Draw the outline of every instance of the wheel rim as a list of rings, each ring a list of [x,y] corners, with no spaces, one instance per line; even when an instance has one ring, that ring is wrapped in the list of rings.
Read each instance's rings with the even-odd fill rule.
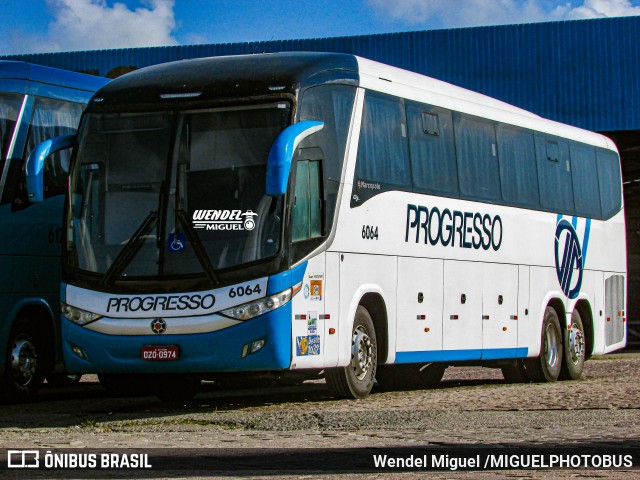
[[[546,329],[545,336],[545,341],[544,348],[546,361],[548,366],[552,368],[558,364],[558,340],[556,330],[552,324],[549,324]]]
[[[25,387],[29,385],[33,380],[36,374],[37,368],[37,351],[35,346],[32,342],[25,338],[19,336],[15,341],[11,349],[11,370],[14,381],[20,386]]]
[[[578,328],[578,325],[574,323],[571,327],[571,330],[569,338],[570,356],[571,360],[574,365],[578,365],[584,357],[585,345],[584,335],[582,331]]]
[[[352,369],[357,379],[362,381],[367,375],[370,372],[373,361],[373,349],[371,340],[364,327],[362,326],[358,326],[353,333],[352,341],[351,364]]]

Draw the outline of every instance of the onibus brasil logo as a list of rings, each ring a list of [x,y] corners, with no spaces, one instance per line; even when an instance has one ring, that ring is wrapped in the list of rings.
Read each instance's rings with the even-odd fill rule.
[[[251,210],[244,211],[240,210],[195,210],[193,214],[193,224],[195,229],[218,230],[253,230],[256,225],[255,217],[259,215]]]
[[[568,298],[573,299],[577,297],[580,291],[585,263],[590,230],[590,219],[586,219],[586,223],[583,238],[581,243],[577,232],[578,222],[578,217],[573,217],[571,222],[559,215],[558,216],[555,235],[555,263],[558,280],[562,290]]]

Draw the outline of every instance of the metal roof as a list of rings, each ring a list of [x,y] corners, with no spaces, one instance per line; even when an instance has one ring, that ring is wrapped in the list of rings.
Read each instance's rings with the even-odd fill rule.
[[[188,58],[269,52],[302,51],[317,51],[349,53],[420,73],[483,93],[551,119],[596,131],[640,130],[640,17],[613,18],[383,34],[345,37],[242,43],[142,48],[24,55],[5,57],[69,70],[90,71],[104,76],[122,71],[122,67],[139,67]]]

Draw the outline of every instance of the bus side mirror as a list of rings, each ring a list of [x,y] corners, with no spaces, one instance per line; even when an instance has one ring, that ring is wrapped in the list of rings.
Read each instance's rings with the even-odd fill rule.
[[[323,128],[324,123],[319,121],[306,120],[291,125],[281,132],[272,145],[267,162],[266,189],[266,195],[271,196],[285,195],[292,161],[294,153],[298,145],[302,140]]]
[[[30,153],[26,165],[26,183],[28,200],[33,203],[39,203],[43,202],[44,192],[44,166],[46,158],[55,153],[73,146],[75,142],[75,135],[67,135],[52,138],[45,141],[36,146]]]

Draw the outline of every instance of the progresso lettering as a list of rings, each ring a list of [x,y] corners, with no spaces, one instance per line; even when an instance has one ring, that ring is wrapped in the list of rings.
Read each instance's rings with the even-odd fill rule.
[[[429,209],[428,207],[408,204],[407,210],[405,242],[415,241],[415,243],[420,243],[446,246],[489,250],[491,248],[496,251],[500,249],[503,233],[502,221],[499,215],[492,216],[476,212],[464,212],[446,209],[441,210],[436,207]]]
[[[161,311],[172,311],[197,310],[202,309],[206,310],[213,307],[216,300],[214,294],[209,294],[203,295],[196,294],[192,295],[158,296],[120,298],[114,297],[108,299],[107,312],[112,312],[116,313],[141,311],[145,312],[152,311],[156,312]]]

